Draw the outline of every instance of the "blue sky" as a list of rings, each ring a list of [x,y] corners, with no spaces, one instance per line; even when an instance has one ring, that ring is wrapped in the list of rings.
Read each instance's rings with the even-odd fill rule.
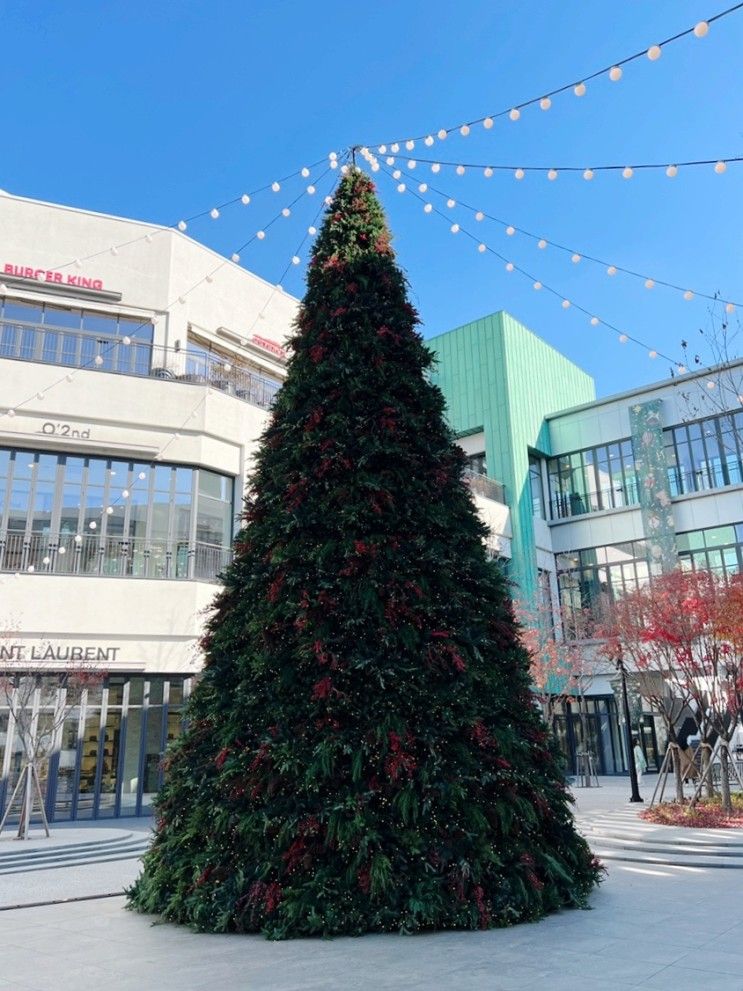
[[[3,56],[0,65],[4,133],[0,186],[12,193],[166,223],[197,213],[354,143],[378,142],[436,130],[510,106],[602,67],[723,10],[725,0],[594,0],[534,0],[358,4],[288,0],[210,0],[36,3],[6,1],[2,8]],[[517,123],[506,121],[410,154],[456,161],[555,166],[714,158],[743,154],[743,10],[715,24],[705,39],[686,38],[668,47],[656,63],[642,59],[626,68],[622,81],[595,80],[581,99],[569,93],[554,99],[551,110],[527,109]],[[591,182],[562,173],[554,183],[541,174],[518,182],[509,174],[456,176],[450,168],[433,177],[419,165],[411,175],[504,220],[597,257],[680,285],[743,300],[743,163],[715,176],[711,168],[641,175],[598,174]],[[665,377],[670,363],[591,325],[574,307],[568,310],[450,229],[380,173],[379,186],[427,336],[504,307],[595,376],[600,394]],[[503,254],[570,299],[675,358],[682,337],[694,344],[709,320],[707,304],[621,275],[609,278],[604,269],[506,233],[502,224],[476,223],[458,208],[445,211]],[[190,225],[190,234],[228,255],[304,187],[298,179],[276,194],[268,193]],[[307,197],[241,256],[243,264],[276,283],[320,204]],[[288,290],[302,295],[302,265],[283,281]]]

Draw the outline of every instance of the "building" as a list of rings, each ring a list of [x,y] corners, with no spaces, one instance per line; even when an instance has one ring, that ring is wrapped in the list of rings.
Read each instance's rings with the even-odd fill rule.
[[[0,667],[34,666],[50,685],[59,669],[69,663],[105,669],[106,680],[86,691],[60,728],[45,782],[47,813],[57,819],[147,814],[161,781],[161,756],[181,725],[183,704],[201,662],[197,642],[219,573],[228,560],[250,462],[283,373],[297,300],[180,233],[120,218],[0,194],[0,382],[0,582],[3,630]],[[440,360],[435,376],[448,400],[451,421],[470,462],[468,477],[478,509],[490,529],[489,548],[508,570],[516,595],[562,605],[563,614],[603,601],[677,558],[728,570],[741,565],[741,415],[688,418],[682,396],[700,384],[693,376],[597,401],[590,377],[506,313],[499,313],[432,339]],[[584,746],[583,728],[605,774],[625,769],[612,672],[598,671],[586,693],[587,714],[582,721],[568,706],[557,715],[556,729],[569,759]],[[8,800],[22,764],[18,733],[0,695],[0,810]],[[669,457],[666,486],[647,494],[640,459]],[[49,696],[38,691],[33,718],[48,719]],[[650,753],[655,742],[651,723],[645,740]]]
[[[503,311],[436,337],[430,342],[439,356],[436,378],[447,399],[452,424],[476,469],[495,473],[504,481],[512,539],[501,548],[517,599],[547,598],[570,636],[578,615],[599,615],[606,604],[659,572],[677,566],[706,568],[725,574],[743,570],[743,408],[740,400],[743,360],[728,368],[688,374],[617,395],[595,399],[592,379]],[[599,773],[619,773],[627,766],[623,735],[619,730],[614,672],[598,663],[586,693],[587,720],[570,704],[555,718],[558,737],[570,763],[586,744],[597,757]],[[635,714],[650,766],[658,764],[658,728],[649,714]]]

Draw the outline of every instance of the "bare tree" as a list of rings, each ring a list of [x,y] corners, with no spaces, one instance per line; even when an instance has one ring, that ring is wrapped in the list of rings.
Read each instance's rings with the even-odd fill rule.
[[[87,690],[101,684],[105,677],[104,671],[69,664],[54,673],[19,661],[11,662],[0,674],[0,702],[9,710],[11,727],[20,745],[21,764],[15,787],[9,798],[0,823],[1,832],[15,806],[20,810],[17,839],[30,839],[30,824],[34,805],[37,801],[47,837],[49,828],[45,810],[42,783],[43,773],[58,743],[65,721],[76,706],[80,705],[83,695]],[[11,649],[5,651],[5,656],[11,656],[16,652]]]

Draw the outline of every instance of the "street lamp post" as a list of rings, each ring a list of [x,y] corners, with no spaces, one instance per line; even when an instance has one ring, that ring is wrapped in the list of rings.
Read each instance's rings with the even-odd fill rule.
[[[626,677],[626,669],[621,654],[616,659],[616,666],[621,677],[626,744],[631,785],[631,793],[630,802],[634,803],[643,802],[642,796],[640,796],[632,742],[632,736]]]

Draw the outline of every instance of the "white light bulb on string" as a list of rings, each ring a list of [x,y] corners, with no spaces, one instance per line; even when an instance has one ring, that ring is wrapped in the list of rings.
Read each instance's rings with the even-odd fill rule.
[[[455,234],[459,232],[460,228],[459,224],[455,223],[451,225],[450,229],[451,233]]]
[[[66,548],[64,547],[59,547],[58,550],[58,554],[60,555],[64,555],[66,552]]]
[[[571,261],[575,264],[578,264],[581,260],[581,255],[577,253],[573,253],[571,257]]]
[[[594,177],[594,171],[588,167],[583,173],[584,180],[591,181]]]
[[[563,309],[567,309],[569,308],[571,304],[569,300],[564,298],[561,304],[561,305]]]
[[[613,265],[609,265],[607,269],[607,275],[611,276],[615,276],[617,274],[617,270],[616,266]]]
[[[240,259],[240,255],[236,252],[234,252],[231,256],[231,260],[235,263],[239,263]]]
[[[406,188],[406,184],[404,182],[400,182],[397,186],[397,191],[401,193],[405,192]]]
[[[515,229],[513,226],[509,225],[510,226],[507,226],[505,231],[508,236],[513,236],[515,233]]]
[[[714,390],[716,387],[716,383],[711,380],[706,383],[706,388],[709,390]]]
[[[232,367],[230,363],[226,361],[223,365],[223,369],[225,373],[229,373],[231,371]]]
[[[579,97],[585,96],[586,91],[586,87],[585,83],[581,82],[574,86],[574,94]]]
[[[300,175],[304,178],[308,178],[310,174],[310,169],[306,167],[302,167]]]
[[[348,164],[343,164],[340,170],[342,175],[347,175],[349,171],[350,167]]]
[[[41,392],[41,391],[37,393],[37,399],[42,400],[46,397],[45,396],[44,392]]]
[[[333,151],[332,151],[328,154],[328,158],[331,160],[337,160],[338,156],[337,152]]]
[[[111,515],[112,515],[114,511],[113,507],[110,506],[106,508],[106,514],[110,516]]]
[[[211,273],[206,276],[205,280],[208,284],[212,284],[213,282],[213,276]]]
[[[72,382],[74,377],[72,373],[68,373],[65,377],[65,379],[68,383]]]
[[[484,220],[484,213],[481,211],[477,211],[475,214],[475,221],[480,222]]]
[[[51,561],[50,556],[46,556],[42,559],[42,563],[45,565],[49,565]]]
[[[482,253],[486,252],[487,248],[487,247],[484,243],[480,243],[478,246],[478,250],[481,254]]]
[[[186,221],[182,220],[178,222],[178,229],[182,232],[183,232],[187,229],[187,225]]]
[[[548,179],[552,181],[556,180],[558,173],[554,168],[552,168],[548,171],[547,175]]]
[[[328,194],[324,199],[324,203],[329,206],[332,202],[332,197]]]
[[[130,493],[129,490],[125,489],[122,492],[122,498],[125,498],[123,499],[129,498]]]
[[[431,203],[426,203],[423,208],[424,212],[427,213],[431,213],[433,208]]]
[[[82,543],[82,537],[80,534],[76,534],[73,539],[74,543],[78,545]]]
[[[618,338],[619,342],[622,344],[626,344],[628,341],[628,336],[625,334],[620,334]],[[652,357],[652,352],[651,355]]]
[[[338,161],[335,159],[331,160],[330,159],[329,165],[331,169],[337,169],[338,167]]]
[[[727,170],[727,165],[725,161],[719,160],[714,166],[714,172],[717,174],[722,174]]]
[[[410,171],[411,170],[415,169],[417,165],[417,161],[412,159],[407,162],[407,167]]]
[[[725,306],[725,312],[728,314],[732,314],[735,310],[735,306],[732,302],[728,302]]]
[[[116,246],[112,246],[110,250],[111,255],[115,257],[119,254],[118,249]]]
[[[424,144],[429,147],[431,147],[434,143],[434,139],[432,135],[428,135],[424,140]]]
[[[391,156],[388,156],[385,161],[387,165],[391,166],[395,164],[395,158]]]
[[[74,261],[74,265],[77,269],[81,269],[82,267],[82,263],[80,259],[76,258]],[[178,225],[180,229],[185,230],[185,222],[181,221],[184,225],[181,229],[180,224]]]
[[[400,179],[402,174],[401,170],[397,169],[393,171],[392,175],[395,180],[399,180]]]
[[[17,415],[15,409],[11,408],[7,410],[7,415],[9,418],[13,418]]]
[[[535,281],[533,284],[533,289],[537,290],[538,291],[542,289],[542,283],[539,281]]]
[[[506,271],[510,273],[514,271],[515,265],[511,262],[507,262],[505,266]]]
[[[464,166],[460,164],[461,165],[457,165],[456,170],[456,174],[460,176],[464,175],[466,170]]]
[[[655,284],[654,280],[650,278],[649,278],[645,280],[644,285],[646,289],[650,289],[654,288]]]
[[[279,191],[281,187],[279,181],[275,181],[271,184],[271,188],[274,193],[275,193]]]
[[[446,129],[442,128],[437,132],[437,136],[439,140],[445,140],[447,137],[448,133]]]
[[[30,573],[34,573],[35,571],[35,566],[33,565],[29,565],[27,569],[27,572]]]
[[[284,207],[281,212],[282,216],[286,218],[290,216],[291,215],[291,211],[289,207]]]
[[[178,302],[180,305],[184,305],[186,301],[184,296],[179,296],[178,298]]]
[[[590,324],[595,327],[599,325],[600,321],[598,317],[594,316],[590,318]]]
[[[153,241],[153,235],[149,233],[148,232],[145,236],[145,241],[150,245]]]
[[[265,231],[261,230],[260,230],[256,232],[256,236],[258,240],[262,240],[265,239],[266,235]]]
[[[380,166],[378,162],[376,160],[372,163],[371,168],[372,172],[377,172],[380,170]]]
[[[425,193],[428,189],[428,184],[424,182],[421,182],[418,187],[418,191],[421,193]]]
[[[484,169],[484,173],[485,178],[490,178],[494,175],[494,170],[489,166],[488,166]]]
[[[514,175],[517,180],[521,180],[525,177],[525,173],[523,168],[517,168],[514,173]]]
[[[89,529],[93,530],[97,529],[97,522],[95,521],[90,521],[89,525],[88,523]]]
[[[509,111],[509,116],[510,120],[515,122],[519,120],[521,115],[519,108],[514,108]]]
[[[406,142],[405,146],[407,150],[413,150],[415,146],[415,141],[412,139],[408,139]]]
[[[544,97],[540,99],[540,108],[544,111],[549,110],[552,104],[552,100],[548,97]]]
[[[624,179],[629,179],[633,177],[633,169],[628,166],[623,169],[622,175]]]
[[[378,147],[378,150],[379,154],[385,154],[387,150],[387,146],[383,144]]]
[[[298,266],[301,262],[300,256],[294,255],[291,260],[291,263],[296,266]]]
[[[446,203],[447,207],[451,209],[455,207],[456,206],[456,202],[453,198],[449,198]]]
[[[146,477],[146,473],[143,471],[138,474],[138,479],[141,481],[145,479]]]
[[[243,194],[241,197],[241,201],[243,205],[248,206],[251,201],[249,194]]]
[[[311,185],[308,185],[306,190],[309,195],[314,195],[316,191],[316,187],[314,185],[310,184]]]
[[[395,154],[399,153],[400,147],[398,143],[394,143],[390,145],[390,151]]]
[[[686,290],[683,294],[683,299],[687,301],[691,301],[693,299],[694,293],[690,290]]]
[[[309,227],[308,228],[308,233],[310,236],[314,236],[317,232],[317,230],[315,226],[314,225]]]
[[[467,124],[463,124],[460,128],[460,134],[464,137],[468,136],[470,133],[470,128]]]
[[[441,165],[438,163],[433,163],[431,166],[431,172],[435,174],[439,173],[441,169]]]
[[[543,250],[547,248],[548,242],[544,239],[543,238],[539,240],[537,244],[538,248],[542,249]]]
[[[647,51],[647,56],[649,60],[654,61],[658,60],[662,54],[660,45],[652,45]]]
[[[675,165],[669,165],[666,170],[666,175],[671,178],[677,177],[678,172],[678,167]]]
[[[705,21],[699,21],[694,27],[693,32],[696,38],[704,38],[708,34],[709,28],[709,24]]]
[[[609,77],[611,81],[615,82],[621,80],[623,73],[622,68],[618,66],[613,66],[609,71]]]
[[[96,355],[94,361],[95,365],[100,367],[103,363],[104,359],[101,355]]]
[[[653,349],[648,352],[648,357],[652,359],[656,359],[658,355],[657,351]]]
[[[210,210],[210,217],[215,220],[219,218],[220,214],[218,209],[215,207]]]
[[[483,127],[488,130],[493,128],[494,122],[492,117],[486,116],[483,121]]]

